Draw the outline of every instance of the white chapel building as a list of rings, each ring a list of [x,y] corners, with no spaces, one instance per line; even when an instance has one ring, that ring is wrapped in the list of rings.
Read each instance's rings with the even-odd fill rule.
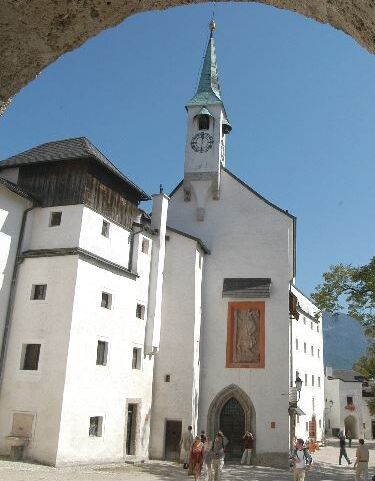
[[[247,429],[255,434],[254,464],[286,466],[291,436],[319,439],[323,438],[324,389],[322,319],[315,305],[295,287],[296,265],[296,218],[269,201],[236,176],[226,165],[226,137],[232,130],[219,87],[212,25],[197,93],[187,104],[187,133],[183,179],[168,197],[162,192],[152,196],[153,206],[150,216],[142,210],[141,203],[151,197],[118,170],[87,138],[59,140],[38,146],[0,162],[0,454],[21,453],[27,458],[51,465],[118,462],[130,455],[158,459],[178,459],[180,434],[190,423],[196,433],[204,430],[212,436],[220,428],[228,439],[227,458],[238,459],[242,452],[242,436]],[[297,395],[294,384],[299,376],[303,387]]]

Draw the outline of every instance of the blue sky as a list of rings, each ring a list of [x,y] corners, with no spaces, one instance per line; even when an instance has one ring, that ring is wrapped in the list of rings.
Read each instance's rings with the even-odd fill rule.
[[[298,247],[297,283],[308,295],[331,263],[341,262],[359,264],[368,262],[374,251],[375,105],[374,81],[375,75],[375,58],[343,33],[293,13],[257,4],[229,3],[216,5],[217,28],[215,35],[222,95],[233,128],[227,147],[227,167],[267,198],[298,217]],[[4,158],[41,143],[66,137],[86,136],[111,160],[144,189],[151,193],[157,191],[161,182],[168,193],[182,177],[186,126],[185,104],[194,93],[208,36],[208,24],[212,10],[212,3],[132,16],[115,28],[103,32],[77,50],[62,57],[19,93],[0,122],[0,159]]]

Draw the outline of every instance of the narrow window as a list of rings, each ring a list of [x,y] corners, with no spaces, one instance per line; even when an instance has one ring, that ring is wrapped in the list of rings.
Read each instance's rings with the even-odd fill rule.
[[[98,341],[97,348],[97,355],[96,364],[99,365],[106,366],[107,362],[108,348],[108,342],[102,341]]]
[[[61,224],[62,212],[51,212],[50,216],[49,225],[51,227],[58,226]]]
[[[297,416],[297,420],[296,421],[298,425],[300,421],[300,417],[298,414]]]
[[[321,387],[321,380],[319,375],[318,378],[318,387]]]
[[[304,353],[308,352],[307,351],[307,346],[305,341],[304,346]]]
[[[306,324],[306,319],[307,318],[303,317],[303,322],[305,326]]]
[[[352,405],[353,403],[353,397],[349,396],[347,396],[347,405]]]
[[[89,436],[92,437],[101,437],[102,435],[102,431],[103,417],[101,416],[96,416],[94,417],[90,417]]]
[[[171,377],[168,373],[166,376],[165,374],[165,382],[168,382],[169,384]]]
[[[315,377],[316,376],[312,375],[312,386],[316,385],[315,384]]]
[[[295,347],[297,351],[299,346],[298,343],[298,338],[296,338],[295,341]]]
[[[320,349],[318,347],[317,353],[319,359],[320,357]]]
[[[101,233],[102,235],[103,236],[108,238],[109,236],[110,223],[105,220],[103,220]]]
[[[322,423],[320,418],[319,420],[319,427],[320,429],[322,427]]]
[[[308,384],[308,383],[307,380],[308,382],[308,377],[306,373],[305,376],[305,386],[309,385]]]
[[[311,355],[314,356],[314,348],[315,347],[311,346]]]
[[[311,322],[311,328],[313,331],[313,322]]]
[[[47,284],[42,284],[40,285],[32,285],[31,299],[34,300],[45,300],[46,296]]]
[[[209,115],[203,114],[198,116],[198,126],[199,130],[208,130],[209,128]]]
[[[315,410],[315,398],[312,398],[312,409],[314,413]]]
[[[143,237],[142,242],[142,248],[141,246],[142,253],[147,254],[148,254],[149,250],[149,240],[147,238]]]
[[[39,359],[40,355],[41,344],[25,344],[22,346],[21,367],[22,370],[38,370]]]
[[[317,323],[317,331],[319,334],[319,325]]]
[[[306,422],[306,431],[308,431],[308,422]]]
[[[133,348],[132,365],[132,369],[141,369],[141,353],[142,349],[140,348]]]
[[[102,308],[111,309],[112,307],[112,295],[108,293],[104,292],[102,292],[101,306]]]
[[[140,319],[144,319],[145,317],[145,306],[141,304],[137,304],[136,311],[136,317]]]

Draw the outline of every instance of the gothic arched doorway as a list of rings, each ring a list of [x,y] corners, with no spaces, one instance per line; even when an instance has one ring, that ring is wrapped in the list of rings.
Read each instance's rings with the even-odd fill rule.
[[[245,427],[245,413],[239,402],[233,397],[227,401],[223,407],[220,414],[220,427],[229,442],[226,449],[228,459],[240,459],[243,451],[243,435],[246,430]]]

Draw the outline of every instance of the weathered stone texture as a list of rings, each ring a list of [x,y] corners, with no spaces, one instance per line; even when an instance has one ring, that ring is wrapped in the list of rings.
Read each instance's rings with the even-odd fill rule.
[[[129,16],[142,11],[162,9],[183,4],[197,3],[193,0],[0,0],[0,110],[5,108],[8,100],[30,81],[36,77],[40,71],[66,52],[78,47],[88,39],[104,29],[114,26]],[[294,11],[321,22],[330,24],[352,36],[357,42],[371,52],[375,53],[375,0],[262,0],[258,2]]]

